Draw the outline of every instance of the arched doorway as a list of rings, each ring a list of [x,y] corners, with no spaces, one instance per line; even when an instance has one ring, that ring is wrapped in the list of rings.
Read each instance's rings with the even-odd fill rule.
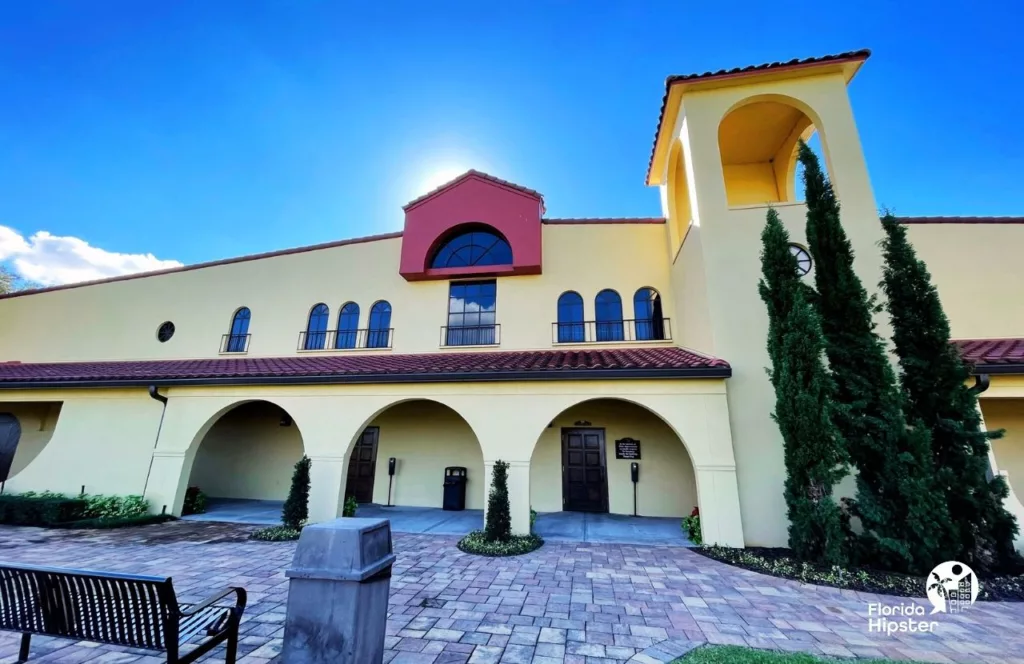
[[[280,515],[280,506],[288,495],[294,465],[303,456],[303,442],[300,430],[287,411],[275,404],[263,400],[241,403],[221,414],[200,441],[193,460],[188,482],[188,487],[196,487],[208,497],[210,507],[202,518],[259,522],[276,522]]]
[[[623,399],[601,398],[582,402],[561,411],[540,434],[532,455],[530,469],[530,495],[532,508],[538,513],[538,533],[545,535],[544,520],[553,525],[556,536],[587,539],[592,532],[575,533],[577,529],[607,528],[612,537],[617,529],[623,529],[623,541],[663,541],[685,544],[678,520],[689,514],[699,503],[693,464],[685,446],[673,429],[648,408]],[[637,482],[633,483],[632,466],[638,464]],[[635,515],[644,519],[631,520]]]
[[[433,400],[415,399],[395,403],[376,413],[356,438],[350,451],[345,496],[354,496],[360,505],[357,516],[384,516],[392,521],[392,529],[397,532],[461,533],[481,526],[486,490],[483,455],[477,436],[463,417],[449,406]],[[464,511],[443,511],[445,469],[449,467],[465,467],[467,481]],[[390,459],[394,459],[394,475],[390,474]]]

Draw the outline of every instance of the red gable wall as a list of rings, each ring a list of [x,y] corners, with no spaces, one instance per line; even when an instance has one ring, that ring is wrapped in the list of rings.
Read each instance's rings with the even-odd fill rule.
[[[543,212],[542,197],[537,193],[471,170],[466,174],[437,190],[408,204],[405,208],[405,224],[402,243],[400,274],[408,280],[443,279],[457,276],[535,274],[541,273],[541,216]],[[429,263],[438,246],[449,237],[452,230],[463,224],[484,224],[492,227],[507,239],[512,249],[513,266],[485,266],[460,268],[428,269]]]

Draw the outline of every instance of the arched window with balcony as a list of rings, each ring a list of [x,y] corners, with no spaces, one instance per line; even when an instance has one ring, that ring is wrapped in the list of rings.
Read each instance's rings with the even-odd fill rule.
[[[310,312],[303,347],[306,350],[320,350],[324,349],[326,344],[327,330],[329,322],[329,309],[327,305],[323,303],[319,303],[313,307]]]
[[[595,299],[596,341],[623,341],[623,319],[621,297],[615,290],[605,289],[598,293]]]
[[[359,318],[360,313],[359,306],[353,302],[348,302],[342,306],[339,312],[335,344],[335,348],[340,349],[349,349],[357,347]]]
[[[246,307],[241,307],[233,314],[229,333],[225,341],[224,348],[224,352],[235,353],[241,353],[247,350],[249,336],[248,332],[251,315],[250,309]]]
[[[583,300],[579,293],[572,291],[567,291],[558,298],[557,307],[557,343],[576,343],[585,341],[584,314]]]
[[[367,348],[389,348],[391,344],[391,316],[392,310],[391,305],[386,301],[382,300],[375,303],[371,308],[369,316],[367,340]]]
[[[654,288],[644,287],[637,290],[634,297],[635,340],[660,340],[665,339],[665,326],[660,295]]]
[[[473,225],[458,232],[446,239],[434,253],[430,263],[431,269],[455,268],[479,266],[489,266],[512,265],[512,252],[510,244],[502,235],[492,228],[482,225]]]

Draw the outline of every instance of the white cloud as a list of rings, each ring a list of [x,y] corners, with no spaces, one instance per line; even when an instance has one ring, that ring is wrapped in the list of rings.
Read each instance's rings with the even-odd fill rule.
[[[8,262],[16,273],[23,279],[46,286],[58,285],[183,266],[181,262],[173,260],[161,260],[150,254],[127,254],[112,252],[92,246],[87,242],[74,236],[56,236],[44,231],[40,231],[27,238],[12,228],[0,225],[0,262]]]

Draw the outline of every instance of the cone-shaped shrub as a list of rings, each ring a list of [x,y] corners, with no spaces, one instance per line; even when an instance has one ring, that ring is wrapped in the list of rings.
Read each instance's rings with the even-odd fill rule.
[[[976,570],[1012,570],[1021,564],[1013,544],[1018,528],[1015,518],[1002,507],[1009,490],[1002,477],[988,478],[989,441],[1002,435],[1002,431],[988,432],[982,430],[976,395],[967,384],[971,372],[951,341],[949,323],[926,266],[917,256],[907,237],[906,228],[888,213],[882,220],[885,237],[883,244],[885,264],[882,285],[893,327],[893,339],[901,370],[900,380],[906,397],[908,417],[920,421],[929,429],[936,472],[935,483],[948,505],[950,521],[946,532],[949,558],[964,562]]]
[[[853,267],[854,251],[841,223],[839,204],[815,154],[802,141],[799,150],[806,190],[808,247],[815,262],[816,300],[826,343],[826,351],[836,388],[836,400],[840,404],[835,421],[857,471],[857,497],[852,506],[863,527],[859,550],[865,564],[903,572],[926,573],[945,559],[942,545],[950,521],[944,498],[933,489],[934,470],[929,429],[915,421],[908,424],[903,413],[903,399],[881,337],[877,334],[872,317],[875,308]]]
[[[834,565],[846,565],[848,529],[845,516],[833,498],[833,487],[848,473],[844,446],[833,420],[835,406],[832,398],[833,386],[824,362],[824,342],[818,317],[809,300],[809,288],[800,281],[796,259],[789,250],[789,238],[775,210],[769,210],[762,238],[762,279],[759,284],[760,295],[767,307],[769,320],[768,351],[772,366],[769,372],[776,396],[774,417],[783,436],[786,471],[785,496],[789,521],[789,546],[800,559]]]
[[[295,465],[289,493],[282,510],[282,521],[285,526],[295,529],[300,529],[308,518],[308,506],[310,483],[310,459],[304,455]]]
[[[499,460],[494,463],[492,474],[492,484],[489,492],[485,528],[485,536],[487,540],[494,542],[504,542],[509,540],[511,536],[511,526],[510,507],[507,482],[508,463]]]

